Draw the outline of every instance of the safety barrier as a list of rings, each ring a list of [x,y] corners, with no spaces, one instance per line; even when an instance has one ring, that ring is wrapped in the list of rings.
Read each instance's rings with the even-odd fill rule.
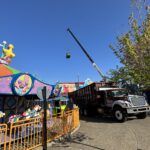
[[[41,117],[37,117],[37,118],[28,119],[19,121],[15,123],[11,123],[10,125],[2,124],[0,124],[0,150],[27,150],[35,148],[41,145],[42,145],[42,139],[43,135],[42,126],[42,119]],[[79,124],[79,111],[77,107],[76,109],[64,112],[61,113],[47,118],[47,142],[53,141],[55,139],[64,135],[70,134]]]
[[[52,117],[54,118],[48,118],[47,121],[47,136],[48,142],[49,142],[61,136],[68,134],[72,133],[71,132],[74,128],[73,119],[74,121],[73,114],[74,109],[73,111],[69,111],[55,115],[55,116]]]
[[[6,148],[6,144],[9,140],[7,137],[7,125],[5,124],[0,124],[0,150],[4,150],[3,149],[5,150]]]
[[[31,119],[19,121],[10,125],[10,135],[9,150],[24,150],[36,147],[41,145],[42,141],[42,119],[40,118],[33,118],[35,119]]]
[[[74,128],[78,127],[80,123],[79,118],[79,108],[77,108],[73,110],[73,128]]]

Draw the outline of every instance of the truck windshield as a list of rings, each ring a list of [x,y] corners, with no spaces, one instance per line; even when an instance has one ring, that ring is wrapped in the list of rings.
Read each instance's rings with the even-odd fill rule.
[[[108,92],[108,95],[112,97],[122,97],[128,95],[128,94],[126,90],[112,90]]]

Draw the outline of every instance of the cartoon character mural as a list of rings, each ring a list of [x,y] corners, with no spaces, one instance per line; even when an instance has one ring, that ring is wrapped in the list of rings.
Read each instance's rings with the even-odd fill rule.
[[[59,84],[60,83],[56,83],[55,87],[54,88],[52,93],[54,93],[52,95],[56,97],[60,96],[60,95],[62,88]]]
[[[24,75],[20,75],[14,83],[14,89],[16,93],[17,94],[21,96],[22,96],[28,93],[31,88],[32,84],[32,80],[30,76],[26,74],[22,74]]]
[[[8,45],[6,41],[3,41],[1,45],[0,43],[0,45],[2,48],[2,54],[0,59],[0,63],[7,64],[7,65],[11,63],[11,59],[16,56],[15,55],[13,52],[14,46],[15,45],[9,44]]]
[[[70,82],[66,83],[60,83],[60,86],[62,86],[61,94],[63,95],[67,95],[69,91],[70,92],[75,91],[76,90],[82,85],[84,84],[80,82],[81,83],[74,82],[70,83],[72,82],[68,83]]]

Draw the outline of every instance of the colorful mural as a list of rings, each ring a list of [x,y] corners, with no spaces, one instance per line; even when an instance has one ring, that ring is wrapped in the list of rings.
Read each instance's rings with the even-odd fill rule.
[[[62,86],[58,83],[57,82],[53,90],[53,96],[57,97],[61,95],[60,94],[62,90]]]
[[[1,94],[4,95],[14,95],[12,94],[16,95],[23,96],[27,94],[30,95],[30,94],[35,95],[37,94],[37,89],[40,87],[44,87],[45,85],[50,92],[50,94],[53,88],[52,85],[46,84],[38,80],[31,75],[29,74],[24,74],[20,73],[20,75],[18,72],[18,74],[10,76],[2,77],[0,77],[0,96]]]
[[[67,82],[69,83],[65,82],[64,83],[60,83],[61,88],[62,86],[61,94],[64,95],[68,94],[68,92],[71,92],[76,90],[80,87],[83,86],[84,82],[78,82],[80,83],[76,82]]]
[[[20,75],[16,80],[16,82],[15,80],[13,87],[14,85],[14,90],[17,95],[22,96],[26,94],[30,91],[31,88],[33,83],[32,84],[32,80],[30,76],[26,74],[22,74],[24,75]]]

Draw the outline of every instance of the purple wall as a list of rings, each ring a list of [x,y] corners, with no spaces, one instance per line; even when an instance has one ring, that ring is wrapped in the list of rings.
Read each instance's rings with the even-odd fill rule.
[[[35,80],[34,83],[34,85],[32,89],[29,94],[36,94],[37,92],[38,87],[41,87],[46,86],[49,91],[52,91],[52,86],[48,85],[45,84],[39,81]]]
[[[11,94],[12,96],[13,93],[11,87],[11,85],[12,77],[8,76],[10,77],[6,77],[0,78],[0,94]],[[37,92],[38,87],[41,87],[46,86],[49,91],[52,91],[52,86],[50,85],[45,84],[37,80],[34,80],[34,84],[33,87],[29,93],[29,95],[32,94],[36,94]]]
[[[11,85],[11,83],[12,77],[8,76],[10,77],[6,77],[0,78],[0,94],[12,94]]]

